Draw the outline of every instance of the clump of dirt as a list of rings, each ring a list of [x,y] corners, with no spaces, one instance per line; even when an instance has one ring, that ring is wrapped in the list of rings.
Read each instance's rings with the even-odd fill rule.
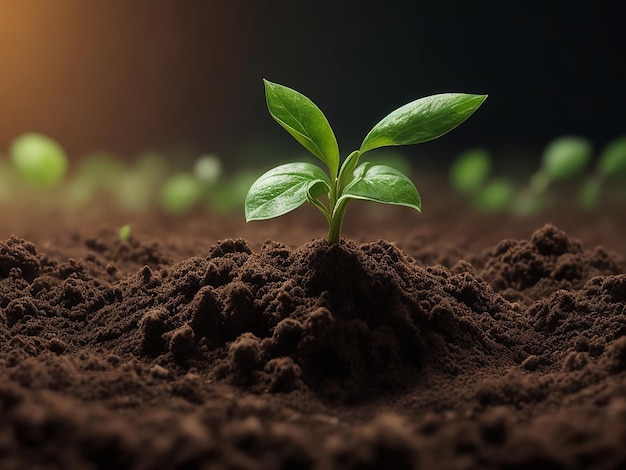
[[[597,247],[590,253],[584,252],[581,242],[570,238],[561,230],[552,225],[548,225],[533,233],[531,240],[504,240],[487,253],[487,261],[480,275],[487,280],[504,296],[510,300],[522,302],[527,305],[558,290],[573,290],[581,288],[584,283],[592,277],[602,274],[615,274],[620,272],[617,262],[601,247]]]
[[[256,249],[243,238],[221,240],[204,253],[175,261],[160,244],[102,236],[82,240],[84,256],[65,259],[42,254],[33,243],[14,237],[0,243],[0,457],[3,467],[190,468],[437,468],[525,468],[533,465],[554,468],[618,468],[626,462],[622,443],[626,433],[626,276],[619,258],[599,247],[587,252],[581,243],[549,224],[525,240],[504,240],[490,250],[447,267],[420,263],[393,243],[381,240],[365,243],[345,241],[333,246],[319,239],[294,248],[271,240]]]

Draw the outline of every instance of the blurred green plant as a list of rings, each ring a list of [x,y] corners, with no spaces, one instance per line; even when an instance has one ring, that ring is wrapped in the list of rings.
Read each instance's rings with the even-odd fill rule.
[[[199,182],[192,173],[184,172],[180,172],[172,175],[166,179],[162,188],[160,195],[160,201],[163,208],[167,213],[180,215],[187,213],[193,209],[195,205],[199,202],[201,194],[201,187]]]
[[[197,158],[193,165],[193,170],[174,173],[165,180],[160,195],[161,206],[168,213],[181,215],[189,212],[197,206],[203,200],[209,208],[213,207],[215,201],[223,197],[229,198],[231,194],[229,185],[219,184],[226,180],[222,176],[222,162],[218,157],[212,154],[206,154]],[[239,202],[243,205],[243,199],[239,196]]]
[[[496,178],[487,182],[477,193],[473,201],[474,206],[481,211],[488,212],[503,212],[510,206],[511,202],[515,196],[515,189],[513,185],[508,179],[502,178]]]
[[[596,166],[594,174],[583,182],[578,199],[579,204],[586,210],[592,210],[596,208],[599,203],[603,186],[610,180],[626,179],[626,136],[621,136],[610,142],[603,150],[599,156]]]
[[[202,182],[206,186],[214,185],[220,178],[222,171],[222,165],[220,159],[214,155],[209,154],[200,156],[195,162],[193,169],[194,175],[198,181]]]
[[[502,177],[488,181],[491,165],[491,157],[485,149],[474,149],[461,154],[453,163],[450,170],[450,181],[457,191],[469,196],[475,209],[486,211],[508,211],[519,214],[532,214],[546,207],[547,203],[547,191],[554,182],[574,181],[582,176],[593,157],[593,147],[589,140],[576,136],[565,136],[554,139],[546,147],[542,155],[540,167],[531,177],[527,185],[521,190],[516,190],[512,182]],[[620,137],[611,142],[599,156],[594,174],[583,182],[578,192],[578,201],[581,208],[592,209],[598,204],[602,187],[607,180],[626,177],[626,137]]]
[[[16,137],[10,147],[10,161],[0,160],[0,204],[15,201],[27,201],[34,195],[33,190],[50,189],[55,191],[47,194],[45,205],[38,198],[38,207],[43,210],[58,207],[74,211],[90,207],[101,209],[111,207],[110,203],[125,212],[139,213],[151,209],[155,203],[161,203],[164,210],[174,214],[185,214],[202,198],[219,198],[212,190],[221,176],[221,162],[215,155],[204,155],[196,160],[193,173],[173,170],[169,159],[161,152],[147,151],[140,154],[133,163],[127,164],[117,156],[107,152],[94,152],[79,160],[69,176],[67,157],[61,146],[50,138],[36,133],[27,133]],[[243,197],[239,197],[240,207],[243,206]],[[27,185],[19,184],[20,180],[26,181]]]
[[[453,163],[450,173],[451,182],[458,191],[471,194],[477,192],[485,183],[491,171],[491,159],[489,154],[484,148],[475,148],[462,153]]]
[[[31,132],[18,136],[12,143],[10,147],[10,153],[12,161],[19,174],[34,188],[43,189],[57,187],[62,181],[67,169],[68,159],[64,150],[57,142],[42,134]]]
[[[222,178],[217,182],[209,200],[209,208],[218,213],[224,214],[236,212],[244,208],[246,196],[250,187],[257,178],[258,172],[252,170],[242,169],[234,175]]]
[[[589,164],[593,155],[593,146],[589,140],[578,136],[562,136],[552,140],[545,148],[542,156],[540,168],[532,175],[528,184],[512,201],[511,211],[520,214],[533,214],[547,206],[546,193],[549,187],[555,182],[571,181],[580,176]]]
[[[456,158],[450,169],[450,180],[455,189],[465,197],[469,198],[471,205],[478,210],[486,212],[498,212],[506,210],[513,197],[515,190],[511,182],[504,178],[489,179],[492,169],[491,155],[485,148],[475,148],[464,152]]]
[[[132,233],[131,225],[130,224],[126,224],[122,226],[121,226],[118,231],[118,236],[121,241],[129,241],[130,238]]]
[[[580,175],[588,164],[591,159],[593,152],[593,148],[591,142],[584,138],[576,136],[564,136],[553,140],[546,147],[543,154],[541,167],[531,178],[528,190],[535,194],[539,194],[545,191],[552,182],[570,180]]]

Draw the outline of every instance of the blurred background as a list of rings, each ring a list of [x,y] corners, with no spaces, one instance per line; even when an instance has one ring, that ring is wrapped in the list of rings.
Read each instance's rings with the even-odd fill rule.
[[[120,1],[84,0],[0,0],[0,153],[4,153],[14,136],[29,130],[51,135],[65,147],[72,160],[99,148],[121,155],[133,155],[151,147],[164,150],[183,146],[201,152],[214,152],[235,166],[256,148],[271,148],[274,142],[298,148],[267,114],[261,78],[285,84],[306,94],[323,109],[335,130],[343,155],[357,146],[366,132],[386,113],[415,98],[439,92],[456,91],[490,94],[489,99],[476,115],[448,137],[428,144],[427,153],[446,159],[467,148],[478,145],[498,149],[541,149],[551,139],[562,134],[581,134],[599,147],[624,132],[626,96],[624,69],[626,8],[624,2],[591,0],[506,2],[500,0],[431,2],[419,1],[342,1],[140,0]],[[409,151],[415,155],[425,150],[420,147]]]

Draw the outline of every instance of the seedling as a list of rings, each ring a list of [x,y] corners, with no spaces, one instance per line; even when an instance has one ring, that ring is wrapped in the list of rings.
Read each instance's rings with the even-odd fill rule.
[[[472,115],[485,100],[487,95],[452,93],[433,95],[413,101],[393,111],[372,128],[363,140],[359,149],[350,153],[341,165],[338,145],[333,131],[324,114],[309,98],[290,88],[264,80],[266,100],[270,114],[280,125],[311,153],[325,164],[328,174],[318,166],[306,162],[287,163],[270,170],[257,179],[249,189],[245,202],[245,215],[247,221],[268,219],[284,215],[308,201],[321,211],[329,224],[328,243],[334,244],[340,241],[343,220],[348,202],[357,199],[409,207],[421,212],[421,200],[417,190],[411,180],[401,172],[386,165],[373,165],[367,162],[359,164],[359,159],[368,151],[382,147],[415,144],[433,140],[452,130]]]
[[[600,198],[601,190],[606,180],[622,178],[626,178],[626,135],[612,140],[603,150],[598,159],[595,172],[590,178],[583,182],[578,199],[581,206],[587,210],[591,210],[596,207]]]
[[[554,181],[564,181],[576,177],[580,174],[591,159],[593,150],[591,143],[585,138],[574,136],[565,136],[552,140],[545,149],[542,159],[542,166],[531,178],[529,189],[533,194],[538,194],[546,190],[550,183]]]
[[[171,175],[165,182],[161,191],[160,198],[162,206],[166,212],[179,215],[189,212],[197,203],[201,195],[201,188],[199,183],[192,173],[181,172]]]
[[[222,167],[220,159],[213,155],[208,154],[200,157],[194,162],[193,172],[196,179],[206,185],[211,185],[218,181],[221,173]]]
[[[209,202],[209,207],[215,212],[224,214],[239,211],[245,204],[245,200],[249,189],[253,182],[257,179],[258,173],[251,170],[244,170],[228,177],[221,177],[215,184]]]
[[[129,241],[132,232],[131,225],[129,224],[125,224],[119,228],[118,233],[119,239],[122,241]]]
[[[480,148],[476,148],[467,151],[458,156],[452,165],[450,175],[452,183],[459,192],[471,194],[477,192],[484,184],[491,171],[491,160],[487,150]]]
[[[536,212],[546,206],[546,193],[552,182],[573,180],[582,174],[592,157],[592,145],[587,139],[576,136],[564,136],[555,139],[548,144],[543,153],[540,168],[533,174],[525,188],[516,194],[512,182],[501,178],[488,181],[491,158],[485,150],[475,149],[461,154],[453,163],[450,173],[451,182],[458,191],[470,197],[473,204],[476,208],[487,211],[506,210],[520,214],[528,214]],[[609,143],[599,156],[594,173],[583,182],[577,195],[579,206],[590,211],[598,204],[603,186],[608,180],[626,177],[626,136],[622,136]]]
[[[12,160],[15,167],[28,183],[37,188],[49,188],[57,186],[64,177],[68,163],[68,159],[64,150],[57,142],[41,134],[35,133],[25,133],[15,139],[11,145],[10,151]]]
[[[497,212],[505,210],[513,197],[514,191],[513,185],[507,179],[497,178],[488,181],[492,165],[489,153],[484,148],[475,148],[462,153],[453,163],[450,172],[451,181],[454,187],[465,196],[470,198],[472,204],[476,209],[486,212]]]

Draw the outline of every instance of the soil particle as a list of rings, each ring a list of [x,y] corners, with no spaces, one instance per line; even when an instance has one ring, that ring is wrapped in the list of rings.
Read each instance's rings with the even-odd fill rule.
[[[224,239],[190,256],[177,257],[162,244],[137,240],[124,242],[103,234],[81,241],[84,252],[65,257],[40,253],[34,243],[13,236],[0,244],[0,467],[5,468],[399,468],[623,468],[626,464],[626,279],[620,258],[600,247],[590,249],[553,225],[545,225],[524,239],[505,239],[478,255],[453,261],[451,255],[412,257],[397,244],[382,240],[359,243],[346,240],[332,246],[318,238],[294,248],[272,240],[254,246],[243,238]],[[423,261],[447,257],[449,267]]]

